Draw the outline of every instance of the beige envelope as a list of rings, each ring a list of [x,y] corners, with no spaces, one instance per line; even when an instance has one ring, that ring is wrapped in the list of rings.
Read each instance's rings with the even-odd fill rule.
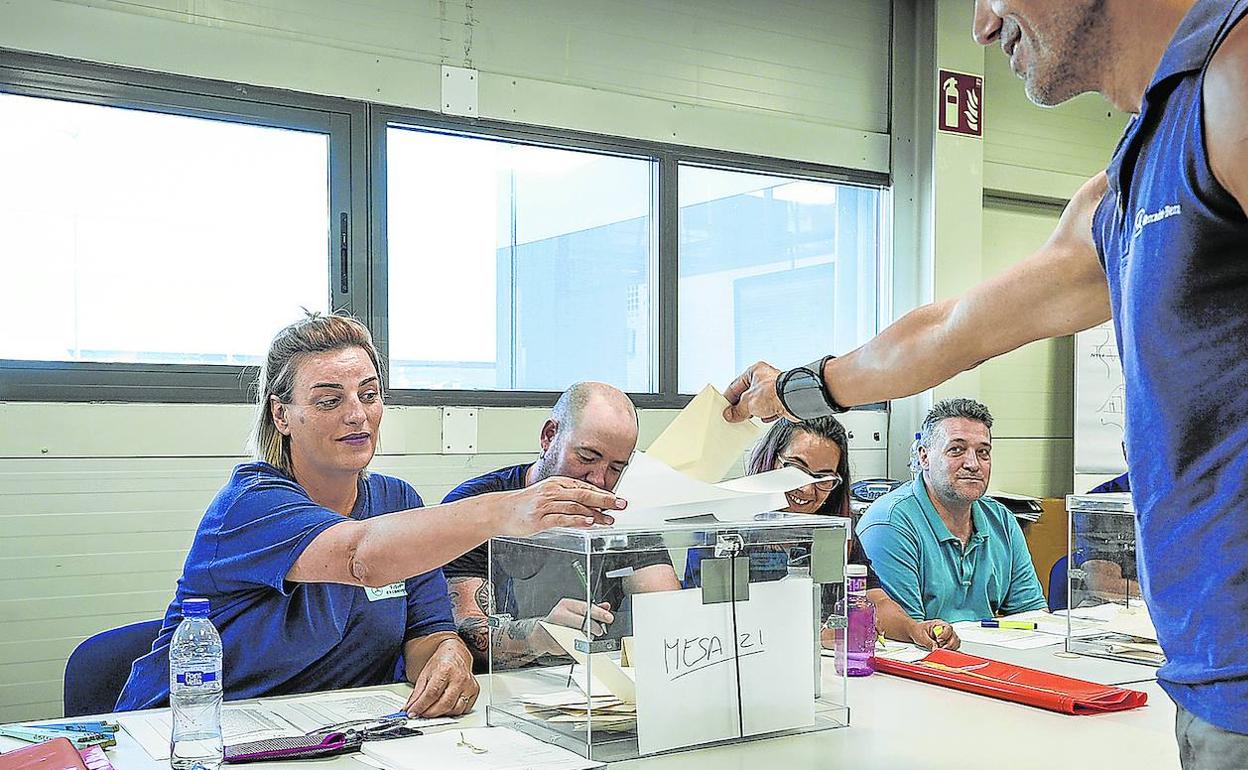
[[[723,417],[723,411],[729,406],[726,398],[712,385],[708,384],[675,418],[646,451],[647,456],[660,460],[670,467],[702,482],[713,483],[721,481],[733,465],[764,431],[765,427],[749,420],[739,423],[729,423]]]

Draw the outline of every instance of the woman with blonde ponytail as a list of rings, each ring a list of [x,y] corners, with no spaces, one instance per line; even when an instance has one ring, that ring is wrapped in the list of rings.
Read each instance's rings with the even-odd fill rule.
[[[392,681],[400,661],[413,690],[406,709],[413,716],[459,715],[471,709],[478,693],[470,655],[456,633],[441,566],[496,535],[525,535],[554,526],[581,527],[613,521],[604,511],[623,508],[625,502],[585,482],[555,477],[523,490],[490,494],[428,509],[406,481],[365,471],[375,452],[384,408],[379,357],[366,326],[348,316],[311,314],[276,334],[257,381],[257,412],[250,443],[253,461],[237,466],[202,518],[153,651],[136,661],[118,703],[118,710],[159,707],[168,703],[168,647],[185,598],[207,598],[224,646],[223,683],[227,700],[382,684]]]

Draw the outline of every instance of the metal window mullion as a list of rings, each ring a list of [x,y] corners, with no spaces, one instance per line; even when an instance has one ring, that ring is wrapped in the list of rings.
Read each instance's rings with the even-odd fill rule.
[[[679,200],[678,191],[679,163],[673,154],[663,153],[658,156],[657,182],[658,196],[656,217],[658,257],[658,390],[662,404],[678,407],[679,393]]]
[[[368,197],[368,229],[370,237],[368,247],[369,304],[367,318],[381,361],[383,382],[388,396],[391,386],[391,373],[389,365],[390,336],[389,317],[388,192],[387,137],[387,121],[377,108],[370,106],[367,113],[367,141],[367,174],[360,182]]]

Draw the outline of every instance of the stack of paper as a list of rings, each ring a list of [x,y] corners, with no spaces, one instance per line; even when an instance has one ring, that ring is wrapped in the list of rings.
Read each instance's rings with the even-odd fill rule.
[[[1020,522],[1037,522],[1043,513],[1043,509],[1040,499],[1031,496],[1014,493],[995,491],[989,491],[988,496],[996,500],[1006,507]]]
[[[595,730],[632,730],[636,724],[636,704],[626,703],[613,695],[587,695],[571,690],[551,693],[517,695],[517,700],[523,705],[530,716],[554,723],[565,723],[580,729],[587,729],[591,723]]]
[[[588,641],[580,630],[542,622],[542,626],[567,654],[578,662],[569,673],[569,681],[576,684],[580,691],[569,690],[531,695],[522,695],[517,698],[532,716],[558,723],[569,723],[584,730],[592,722],[594,729],[624,730],[635,728],[636,710],[636,689],[634,669],[620,665],[621,661],[611,653],[586,654],[577,649],[577,639]]]

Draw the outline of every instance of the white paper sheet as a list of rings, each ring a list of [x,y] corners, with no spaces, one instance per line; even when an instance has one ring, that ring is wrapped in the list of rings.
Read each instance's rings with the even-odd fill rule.
[[[882,644],[878,644],[874,652],[874,657],[883,658],[905,662],[915,662],[924,658],[930,651],[914,644],[907,642],[885,639]],[[821,656],[834,659],[837,655],[835,650],[821,647]]]
[[[963,641],[1021,650],[1039,648],[1062,643],[1062,637],[1033,630],[998,628],[983,628],[978,621],[963,621],[952,624],[954,629]]]
[[[784,468],[717,484],[709,484],[690,477],[641,452],[635,452],[628,468],[622,476],[615,490],[616,495],[629,501],[628,509],[614,513],[618,527],[659,526],[669,521],[695,516],[713,515],[720,521],[752,520],[755,515],[761,512],[778,510],[788,505],[784,492],[812,483],[815,479],[795,468]]]
[[[725,397],[713,386],[708,384],[699,394],[688,403],[646,451],[649,456],[697,480],[712,483],[720,481],[764,431],[764,427],[748,420],[740,423],[728,423],[723,417],[723,412],[729,405]]]
[[[1157,641],[1157,633],[1146,605],[1141,601],[1129,606],[1120,607],[1119,611],[1105,624],[1106,630],[1138,638]]]
[[[319,693],[290,698],[261,700],[261,705],[275,715],[295,726],[305,733],[334,724],[363,719],[375,719],[395,713],[403,709],[406,703],[406,696],[387,690],[357,691]],[[408,719],[407,725],[416,728],[453,723],[457,719],[449,717]]]
[[[222,710],[222,723],[224,742],[228,745],[251,741],[303,735],[306,731],[297,728],[269,710],[260,706],[226,706]],[[167,760],[170,755],[170,738],[172,730],[172,717],[168,710],[118,717],[120,725],[144,750],[153,760]]]
[[[700,589],[634,595],[633,611],[639,750],[643,754],[718,740],[809,725],[814,722],[814,627],[810,610],[813,587],[809,578],[750,584],[750,600],[736,603],[736,642],[734,646],[732,603],[703,604]],[[739,722],[737,688],[739,667],[741,713]]]
[[[1068,631],[1066,614],[1051,613],[1044,610],[1034,610],[1009,616],[1001,619],[1008,620],[1015,620],[1036,622],[1038,633],[1066,638]],[[1070,635],[1074,637],[1081,637],[1095,635],[1106,630],[1103,622],[1080,618],[1076,616],[1071,618]]]
[[[633,680],[623,672],[617,662],[604,653],[597,653],[590,656],[575,649],[575,640],[587,638],[578,630],[541,621],[540,625],[556,642],[559,646],[581,666],[586,666],[595,683],[600,683],[624,703],[636,703],[635,686]],[[586,683],[591,689],[594,684]]]
[[[1125,420],[1125,384],[1112,323],[1108,322],[1075,335],[1074,469],[1077,474],[1119,474],[1127,470],[1122,448]]]
[[[605,765],[588,760],[565,749],[544,743],[517,731],[498,727],[479,727],[460,730],[454,729],[432,734],[363,744],[362,753],[388,770],[526,770],[533,768],[548,770],[587,770]],[[476,754],[469,748],[459,745],[461,740],[486,751]]]
[[[334,692],[282,699],[265,699],[261,701],[262,705],[302,731],[307,732],[331,725],[354,720],[379,718],[399,711],[406,705],[406,699],[395,692],[375,690],[373,691]]]

